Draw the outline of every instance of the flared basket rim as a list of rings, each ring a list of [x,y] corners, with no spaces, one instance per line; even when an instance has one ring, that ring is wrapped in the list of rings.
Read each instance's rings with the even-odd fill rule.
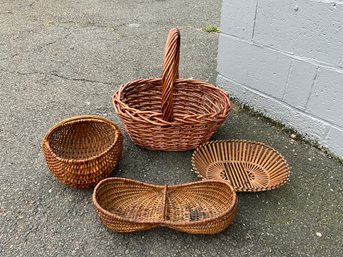
[[[53,157],[62,162],[69,163],[83,163],[91,161],[97,159],[106,154],[116,145],[121,135],[121,132],[119,128],[116,124],[109,120],[100,116],[94,115],[82,115],[80,116],[74,116],[70,118],[65,119],[57,123],[49,129],[43,138],[42,143],[43,148],[46,147],[48,151],[52,154]],[[90,121],[97,122],[106,124],[112,127],[114,131],[114,139],[111,145],[107,147],[107,149],[100,153],[96,155],[87,158],[81,159],[75,159],[63,158],[56,154],[51,147],[49,138],[56,130],[63,126],[75,123],[86,122]]]
[[[176,116],[173,121],[166,121],[161,118],[156,118],[162,114],[160,112],[139,110],[139,109],[131,107],[125,103],[121,99],[121,94],[125,89],[128,86],[135,84],[151,83],[162,82],[162,78],[148,78],[144,79],[140,79],[128,82],[120,85],[118,89],[112,96],[112,102],[115,110],[118,115],[119,109],[124,110],[133,114],[138,114],[142,116],[150,117],[154,117],[154,121],[145,119],[144,120],[153,124],[156,123],[160,123],[157,125],[169,125],[176,126],[174,125],[194,124],[194,122],[190,122],[184,121],[184,119]],[[220,94],[221,99],[225,99],[227,108],[222,108],[216,112],[209,112],[205,114],[200,114],[187,115],[187,119],[193,120],[199,118],[198,124],[200,125],[206,123],[201,121],[201,118],[205,116],[216,116],[220,115],[226,117],[232,109],[232,105],[230,101],[229,96],[224,90],[208,82],[192,79],[175,79],[175,85],[184,83],[189,84],[196,84],[201,86],[210,88],[217,92],[219,97]]]
[[[200,178],[204,181],[206,181],[211,180],[201,174],[197,168],[195,163],[196,161],[195,159],[201,149],[209,145],[219,144],[224,143],[243,143],[260,145],[261,146],[269,149],[277,154],[281,159],[287,170],[287,172],[283,180],[277,184],[257,189],[253,188],[245,187],[235,187],[230,184],[229,181],[225,180],[220,180],[223,181],[227,181],[233,188],[236,192],[260,192],[272,190],[280,187],[284,185],[288,182],[291,175],[292,174],[291,169],[287,161],[281,153],[272,147],[264,143],[257,141],[247,140],[235,139],[229,140],[231,139],[225,140],[226,139],[222,140],[215,140],[207,142],[197,147],[194,151],[191,158],[192,168],[192,169],[198,176]]]

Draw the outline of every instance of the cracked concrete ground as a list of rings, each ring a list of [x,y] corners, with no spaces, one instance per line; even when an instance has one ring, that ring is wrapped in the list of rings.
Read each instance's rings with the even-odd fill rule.
[[[1,145],[0,180],[1,184],[0,205],[0,256],[341,256],[343,249],[342,181],[343,177],[342,164],[309,145],[291,139],[287,133],[269,123],[242,110],[236,105],[228,119],[215,135],[213,139],[237,139],[241,138],[265,142],[280,151],[288,161],[293,173],[290,182],[277,190],[255,194],[239,194],[239,212],[231,227],[222,233],[211,236],[194,236],[163,228],[135,234],[117,234],[109,231],[101,225],[94,211],[91,201],[92,190],[76,190],[63,186],[51,176],[44,162],[40,146],[43,135],[54,124],[64,118],[82,114],[99,114],[119,123],[111,105],[111,96],[119,84],[135,79],[160,76],[164,42],[168,29],[175,26],[181,28],[182,40],[180,73],[182,77],[191,77],[215,83],[216,69],[217,34],[201,32],[200,28],[211,24],[219,25],[220,1],[175,0],[61,1],[44,0],[34,1],[1,0],[0,19],[0,139]],[[192,152],[154,152],[143,150],[133,145],[125,133],[124,152],[119,168],[113,175],[159,184],[173,184],[198,180],[191,170],[190,159]]]

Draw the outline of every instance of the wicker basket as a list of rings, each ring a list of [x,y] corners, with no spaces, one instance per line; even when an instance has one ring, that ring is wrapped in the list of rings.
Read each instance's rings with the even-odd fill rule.
[[[117,164],[121,155],[123,139],[119,128],[112,122],[104,118],[96,116],[79,116],[64,120],[50,129],[43,139],[42,145],[46,162],[53,176],[66,185],[78,188],[88,188],[94,186],[102,179],[108,177]]]
[[[202,143],[207,142],[217,129],[223,122],[231,110],[231,106],[228,96],[224,91],[213,85],[196,80],[182,79],[178,79],[179,52],[180,50],[180,35],[178,29],[170,29],[166,43],[162,75],[162,78],[156,78],[137,80],[120,86],[119,90],[112,96],[114,108],[133,142],[143,148],[154,150],[179,151],[193,149]]]
[[[227,141],[214,141],[206,143],[197,148],[192,157],[192,163],[193,169],[202,179],[216,179],[229,181],[235,190],[241,192],[253,192],[270,190],[281,186],[287,182],[290,174],[290,170],[286,161],[275,149],[261,143],[241,140]]]
[[[95,188],[93,194],[93,202],[97,213],[104,225],[116,232],[133,232],[145,230],[160,226],[166,226],[184,232],[194,234],[212,234],[217,233],[227,228],[233,220],[237,210],[237,198],[235,192],[228,183],[219,181],[203,181],[173,186],[157,186],[123,178],[108,178],[101,181]]]

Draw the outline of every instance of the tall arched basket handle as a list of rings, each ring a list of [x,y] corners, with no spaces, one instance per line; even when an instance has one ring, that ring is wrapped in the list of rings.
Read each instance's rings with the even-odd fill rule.
[[[178,79],[179,74],[178,70],[179,66],[180,46],[180,31],[176,28],[174,28],[169,31],[165,47],[164,60],[162,70],[162,111],[163,117],[162,115],[163,120],[168,121],[173,121],[173,88],[175,80]]]

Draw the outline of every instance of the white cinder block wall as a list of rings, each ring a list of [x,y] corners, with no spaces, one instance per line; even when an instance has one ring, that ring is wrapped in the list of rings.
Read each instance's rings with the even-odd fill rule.
[[[338,156],[343,157],[343,0],[223,0],[222,7],[218,55],[218,75],[217,84],[227,90],[231,96],[237,98],[241,101],[307,136],[328,148]]]

